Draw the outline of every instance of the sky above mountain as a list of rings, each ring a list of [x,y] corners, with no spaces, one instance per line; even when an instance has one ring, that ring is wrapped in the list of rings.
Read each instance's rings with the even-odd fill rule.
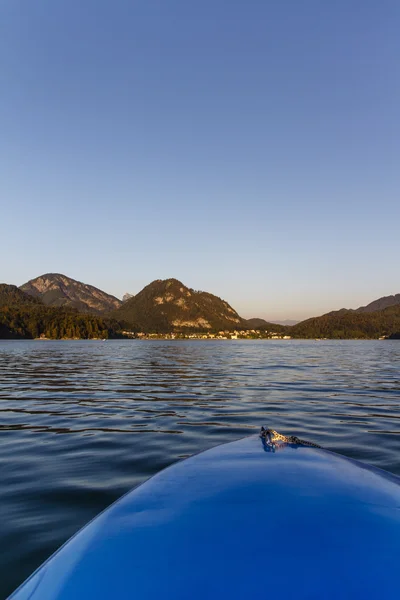
[[[272,319],[299,319],[344,307],[356,307],[400,290],[398,275],[400,204],[400,120],[399,35],[400,3],[395,0],[322,2],[318,0],[234,1],[72,0],[2,0],[0,7],[0,125],[1,281],[20,284],[43,273],[57,271],[121,297],[126,292],[136,293],[153,279],[175,277],[189,286],[223,296],[242,316]]]

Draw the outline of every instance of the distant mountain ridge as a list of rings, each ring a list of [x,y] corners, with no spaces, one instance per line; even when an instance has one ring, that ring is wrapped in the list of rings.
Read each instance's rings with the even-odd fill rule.
[[[55,273],[47,273],[29,281],[19,287],[22,291],[34,297],[41,299],[44,304],[55,307],[65,307],[74,308],[79,311],[97,314],[102,314],[107,313],[121,306],[122,302],[117,298],[93,286],[83,283],[61,274]]]
[[[127,293],[124,294],[122,298],[122,302],[125,302],[133,297],[133,294],[127,292]]]
[[[382,297],[372,302],[365,306],[357,308],[355,312],[364,313],[368,313],[386,309],[388,307],[400,305],[400,294],[393,295]]]
[[[247,327],[246,321],[225,301],[211,293],[192,290],[176,279],[168,279],[166,280],[156,280],[151,283],[135,296],[125,301],[121,307],[111,313],[114,318],[143,331],[150,331],[165,332],[177,330],[212,330],[216,329],[233,330]]]
[[[247,323],[248,328],[256,330],[268,331],[272,331],[279,332],[285,329],[281,324],[277,323],[269,322],[264,319],[260,318],[251,318],[246,320],[246,325]]]

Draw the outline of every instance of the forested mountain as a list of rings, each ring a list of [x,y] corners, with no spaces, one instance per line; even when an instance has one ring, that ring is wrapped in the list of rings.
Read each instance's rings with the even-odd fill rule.
[[[29,339],[43,337],[55,339],[66,338],[76,338],[80,339],[93,338],[105,338],[118,336],[120,328],[119,323],[93,315],[80,313],[72,309],[45,306],[39,298],[35,298],[23,292],[15,286],[0,284],[0,339]]]
[[[286,329],[286,327],[276,323],[268,322],[261,318],[252,318],[245,321],[248,329],[252,329],[257,330],[273,332],[284,332]]]
[[[114,318],[142,331],[153,332],[161,332],[195,330],[234,330],[240,328],[247,328],[247,324],[229,304],[215,295],[190,289],[176,279],[155,280],[135,296],[125,301],[121,307],[111,314]]]
[[[320,317],[311,318],[301,322],[288,329],[290,336],[300,338],[330,338],[335,339],[376,338],[389,335],[400,330],[400,305],[395,306],[390,306],[383,310],[372,312],[360,312],[344,309],[326,314]]]
[[[372,302],[365,306],[356,309],[356,312],[364,313],[368,313],[377,311],[382,310],[391,306],[396,306],[400,305],[400,294],[395,294],[397,295],[393,295],[380,298]]]
[[[29,305],[40,305],[42,304],[40,300],[29,295],[20,290],[17,286],[13,285],[4,284],[0,284],[0,307],[5,306],[28,304]]]
[[[119,299],[95,287],[75,280],[62,274],[49,273],[30,280],[19,288],[30,295],[41,299],[43,303],[49,306],[75,308],[81,312],[85,312],[97,314],[103,314],[119,307],[122,303]]]

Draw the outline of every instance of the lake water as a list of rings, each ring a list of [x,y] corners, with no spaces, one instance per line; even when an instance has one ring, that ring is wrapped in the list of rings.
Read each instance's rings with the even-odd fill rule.
[[[288,434],[293,434],[400,475],[400,341],[133,341],[26,341],[22,342],[0,341],[0,598],[4,598],[62,543],[96,514],[131,488],[173,462],[203,449],[253,433],[263,424]]]

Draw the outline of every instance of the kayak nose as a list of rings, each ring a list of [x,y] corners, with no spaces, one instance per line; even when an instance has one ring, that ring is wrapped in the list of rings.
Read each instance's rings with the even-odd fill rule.
[[[271,430],[263,427],[261,427],[260,436],[261,437],[265,440],[268,445],[273,445],[272,437],[271,434]]]

